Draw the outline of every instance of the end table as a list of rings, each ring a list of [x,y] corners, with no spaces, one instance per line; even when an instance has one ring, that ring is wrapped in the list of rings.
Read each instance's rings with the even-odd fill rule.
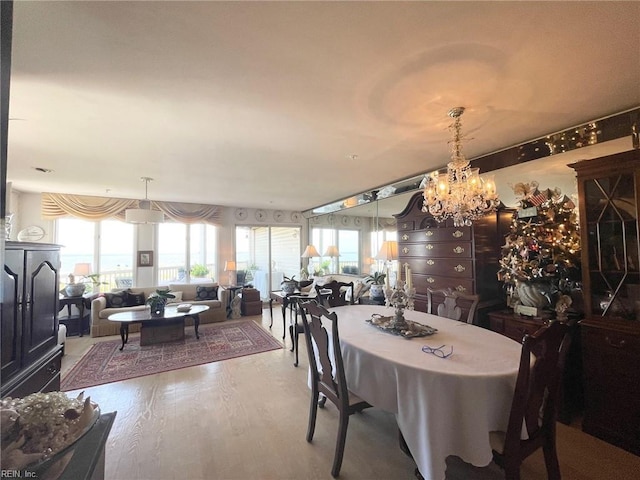
[[[96,294],[86,294],[88,295],[70,297],[64,296],[59,296],[59,311],[63,310],[66,305],[67,309],[67,317],[59,319],[59,322],[67,327],[67,335],[72,336],[77,335],[81,337],[83,336],[84,332],[89,330],[89,325],[88,316],[85,318],[85,308],[90,308],[91,302]],[[77,307],[79,314],[77,316],[72,315],[71,310],[72,305]]]

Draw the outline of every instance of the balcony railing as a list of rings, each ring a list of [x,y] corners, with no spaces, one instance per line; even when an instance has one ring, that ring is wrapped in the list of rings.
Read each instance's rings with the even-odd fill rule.
[[[204,278],[192,277],[188,280],[184,267],[180,266],[170,266],[168,267],[158,267],[158,274],[159,281],[154,283],[154,285],[162,285],[167,286],[171,283],[202,283],[212,281],[212,275]],[[128,281],[132,282],[134,278],[134,270],[129,270],[120,269],[111,271],[101,271],[100,278],[99,292],[108,292],[115,288],[118,288],[118,280]],[[93,292],[93,285],[88,281],[86,292]],[[215,266],[212,264],[207,266],[210,272],[214,272]],[[64,288],[66,284],[61,281],[60,289]],[[61,277],[66,279],[66,275],[61,275]]]

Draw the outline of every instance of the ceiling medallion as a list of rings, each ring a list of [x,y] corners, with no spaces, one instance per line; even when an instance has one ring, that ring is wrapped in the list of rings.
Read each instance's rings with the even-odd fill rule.
[[[464,111],[464,107],[457,107],[449,110],[448,115],[455,119],[453,124],[449,127],[453,134],[451,145],[452,152],[451,159],[447,166],[447,175],[440,175],[436,171],[427,177],[423,195],[424,201],[422,211],[430,213],[439,223],[451,217],[456,227],[471,226],[473,221],[488,213],[495,211],[499,203],[494,179],[492,175],[481,178],[479,174],[479,168],[471,168],[469,162],[462,153],[461,130],[460,117]]]

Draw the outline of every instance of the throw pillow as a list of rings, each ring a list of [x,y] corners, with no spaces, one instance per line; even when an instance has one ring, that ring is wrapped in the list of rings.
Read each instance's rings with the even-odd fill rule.
[[[218,286],[196,286],[196,301],[205,300],[218,300]]]
[[[183,292],[181,291],[171,291],[170,293],[174,295],[176,297],[174,298],[168,299],[168,302],[169,304],[180,303],[182,302]]]
[[[121,308],[126,306],[127,296],[127,291],[119,291],[121,292],[105,293],[106,301],[106,308]]]
[[[354,301],[356,302],[369,290],[370,286],[371,285],[362,281],[359,280],[354,283]]]
[[[126,290],[126,302],[125,306],[131,307],[132,306],[139,306],[145,304],[145,298],[144,293],[140,292],[141,293],[134,293],[130,290]]]

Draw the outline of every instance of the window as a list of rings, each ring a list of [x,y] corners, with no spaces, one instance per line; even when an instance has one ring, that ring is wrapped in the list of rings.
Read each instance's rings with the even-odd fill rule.
[[[355,230],[320,228],[312,228],[311,235],[311,242],[322,256],[319,265],[316,264],[317,260],[311,259],[310,266],[314,271],[309,270],[311,274],[320,271],[324,274],[335,273],[359,274],[362,270],[360,262],[360,230]],[[329,246],[336,246],[340,256],[336,258],[325,257],[324,254]]]
[[[172,222],[166,222],[158,225],[158,237],[157,270],[158,285],[166,285],[173,282],[188,283],[211,282],[214,278],[216,270],[217,232],[215,227],[207,224],[194,224],[190,225]]]
[[[260,293],[262,299],[268,299],[270,291],[281,289],[281,283],[285,276],[290,277],[295,275],[298,280],[301,262],[300,239],[300,227],[236,226],[236,263],[238,272],[245,275],[245,282],[251,282]]]
[[[99,274],[100,287],[103,291],[116,287],[116,278],[134,278],[133,262],[134,254],[134,226],[117,220],[107,220],[99,222],[92,222],[75,218],[63,218],[56,221],[56,242],[62,245],[61,252],[61,263],[60,282],[65,285],[68,280],[68,275],[73,272],[77,263],[89,263],[91,267],[91,274]],[[80,278],[75,281],[83,281],[90,283],[87,279]]]

